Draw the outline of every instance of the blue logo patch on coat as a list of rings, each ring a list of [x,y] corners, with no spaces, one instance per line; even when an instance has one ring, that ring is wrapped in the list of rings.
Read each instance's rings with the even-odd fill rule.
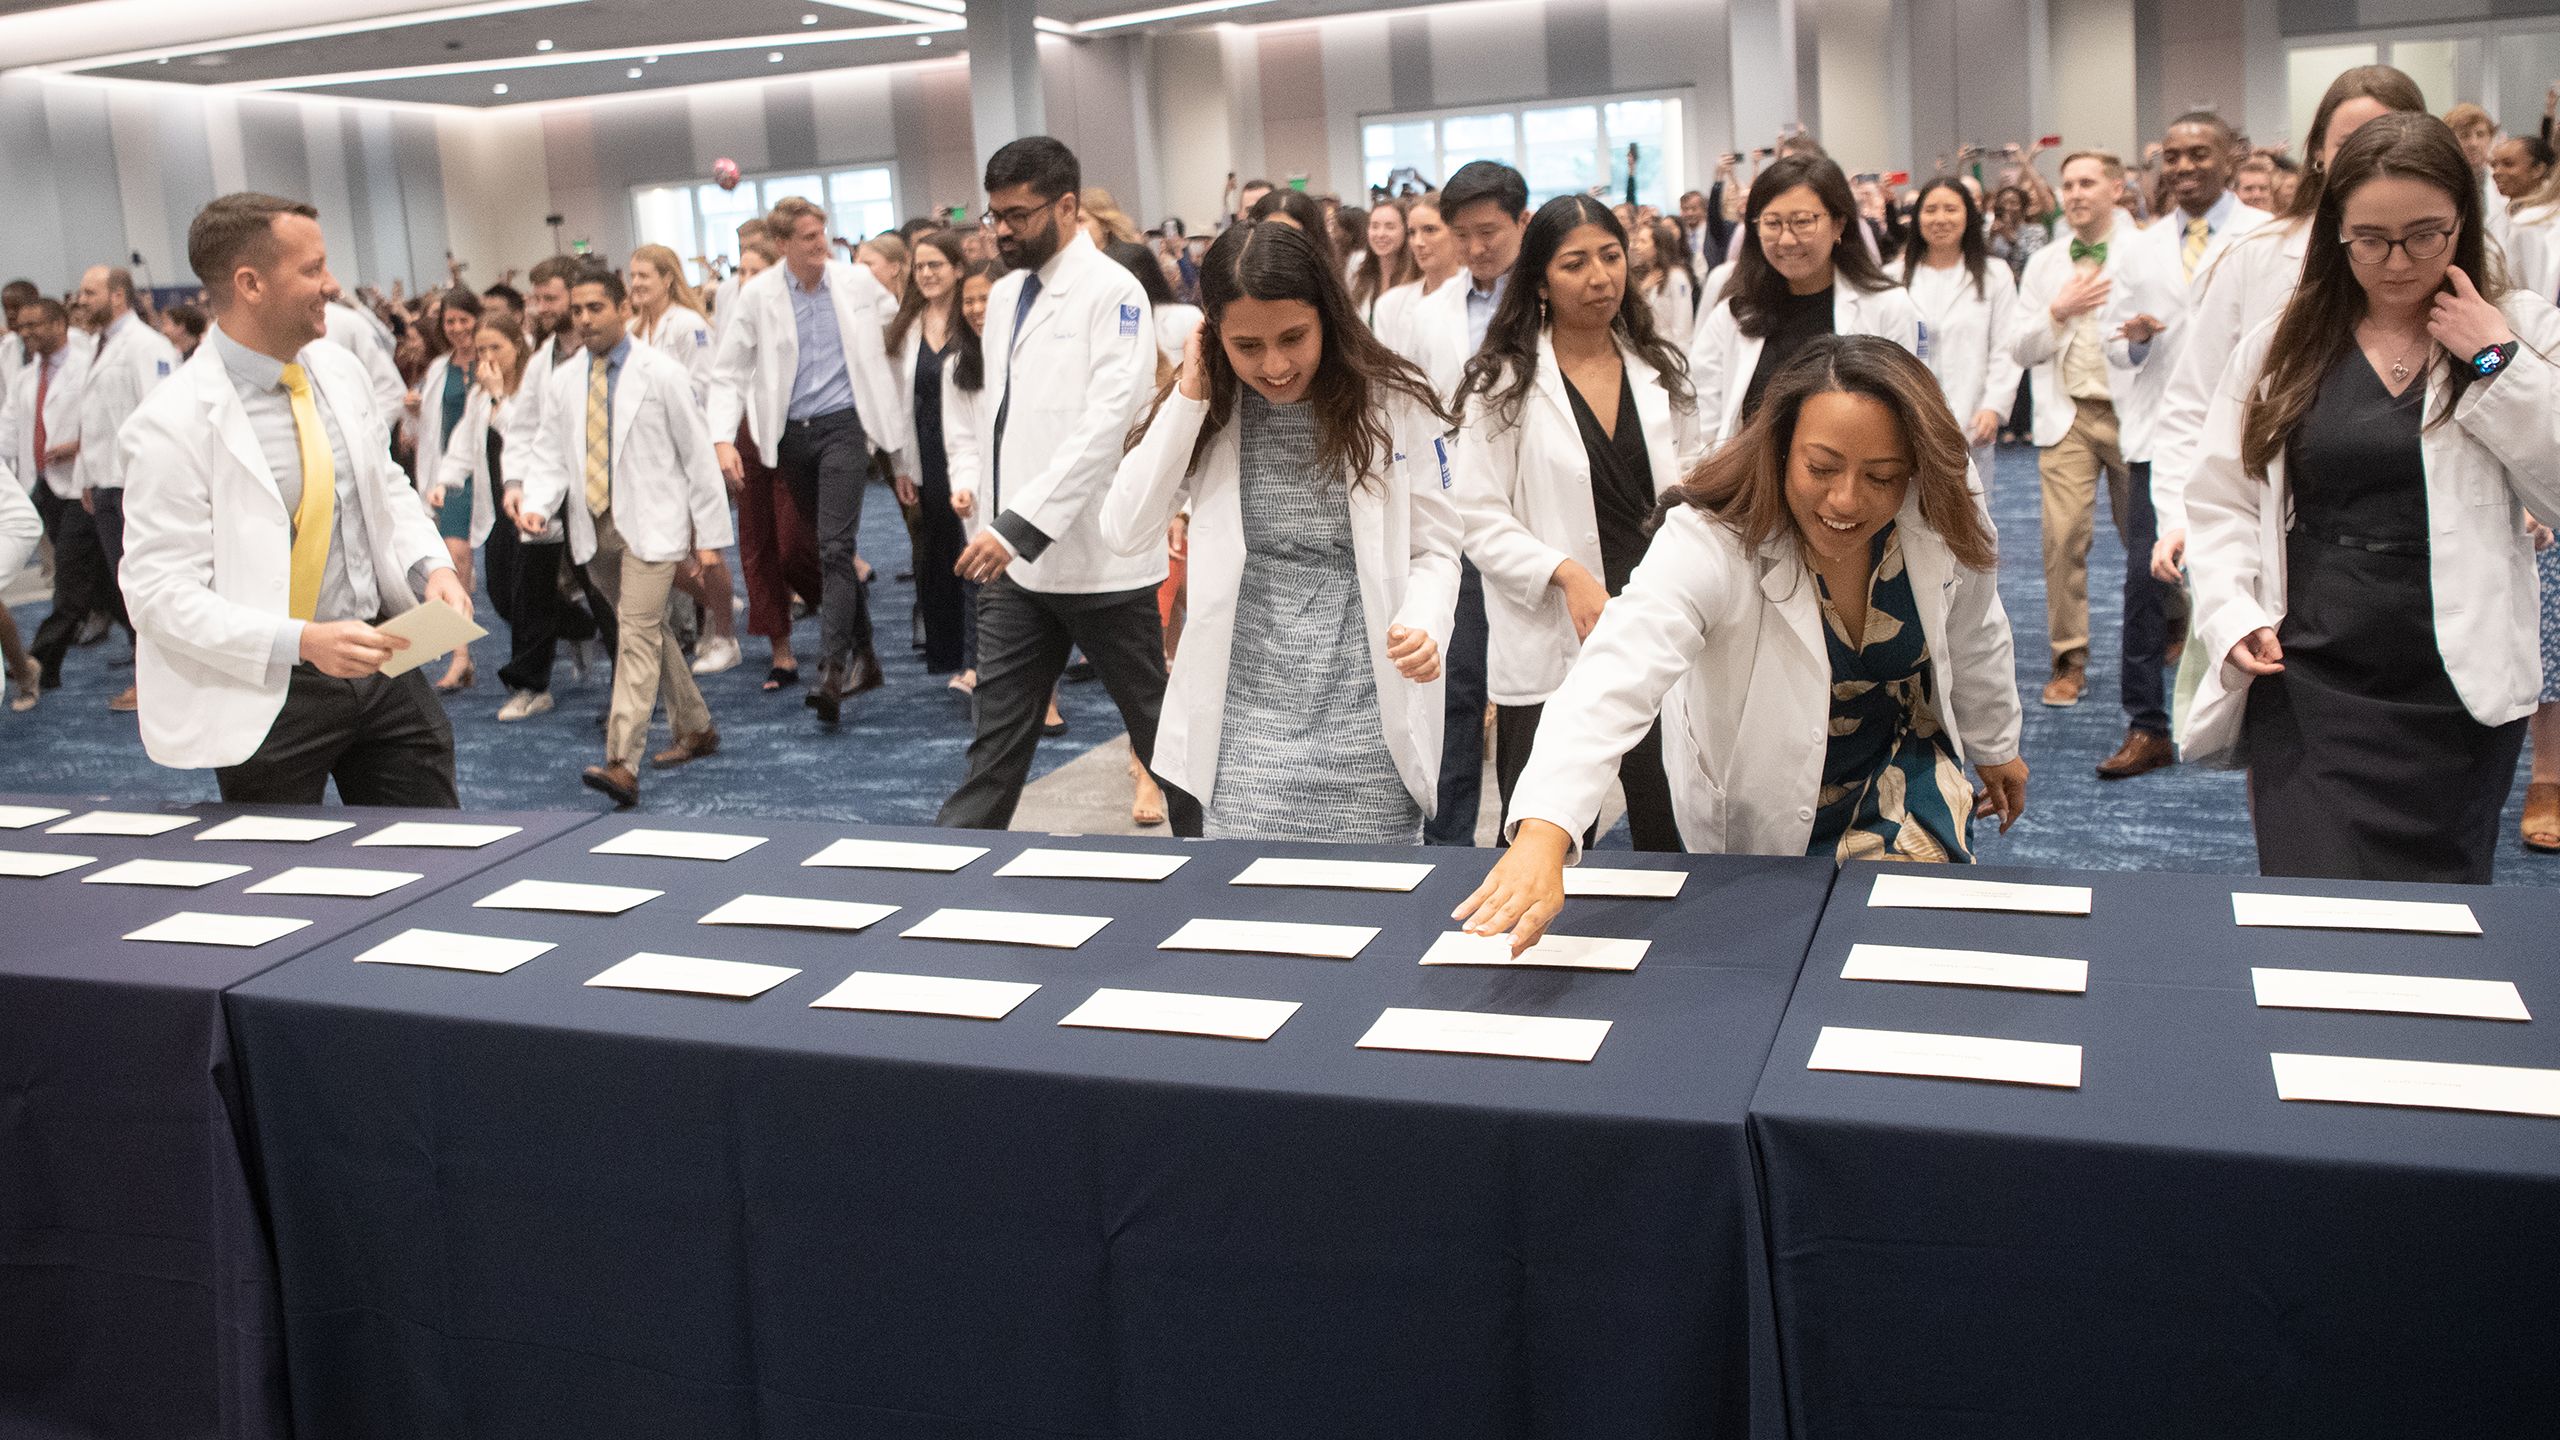
[[[1134,305],[1123,305],[1119,306],[1119,334],[1125,338],[1138,335],[1141,318],[1141,307]]]
[[[156,361],[157,375],[164,378],[172,374],[172,363],[165,359]]]
[[[1440,482],[1444,491],[1451,489],[1453,485],[1447,442],[1445,438],[1435,438],[1434,445],[1440,473]]]
[[[696,331],[695,344],[697,349],[709,348],[712,338],[708,330]]]

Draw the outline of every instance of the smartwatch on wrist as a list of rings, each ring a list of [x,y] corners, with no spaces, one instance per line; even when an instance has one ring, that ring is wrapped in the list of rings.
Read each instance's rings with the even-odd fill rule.
[[[2485,347],[2472,356],[2469,363],[2477,377],[2484,379],[2494,376],[2508,365],[2518,349],[2517,342],[2509,342]]]

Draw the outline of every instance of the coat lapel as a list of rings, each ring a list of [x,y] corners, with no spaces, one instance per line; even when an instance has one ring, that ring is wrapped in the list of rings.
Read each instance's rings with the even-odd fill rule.
[[[282,503],[278,483],[250,424],[249,419],[216,348],[206,344],[188,367],[205,413],[222,438],[224,449],[238,466],[257,479],[263,492]]]
[[[1658,498],[1667,490],[1681,482],[1670,395],[1661,388],[1659,372],[1636,352],[1622,343],[1619,349],[1626,369],[1625,383],[1633,388],[1635,402],[1645,441],[1654,495]]]

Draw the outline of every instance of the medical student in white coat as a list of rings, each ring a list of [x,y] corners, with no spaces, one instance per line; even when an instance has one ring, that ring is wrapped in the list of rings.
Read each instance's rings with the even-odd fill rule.
[[[1972,858],[1971,820],[1996,814],[2004,831],[2024,809],[2028,768],[2018,755],[2021,714],[2007,619],[1997,592],[1994,532],[1969,484],[1967,448],[1934,380],[1908,350],[1874,337],[1815,337],[1773,382],[1751,425],[1708,459],[1681,491],[1627,590],[1611,602],[1557,695],[1506,817],[1511,850],[1454,914],[1472,934],[1510,934],[1515,951],[1533,945],[1563,905],[1563,869],[1578,857],[1620,760],[1660,715],[1679,831],[1689,851],[1962,862]]]
[[[1707,292],[1713,308],[1702,318],[1687,357],[1709,449],[1740,432],[1766,386],[1797,350],[1821,334],[1866,334],[1888,339],[1917,353],[1918,323],[1908,295],[1878,268],[1856,223],[1856,201],[1843,172],[1828,158],[1811,154],[1782,157],[1753,180],[1729,283]]]
[[[1268,223],[1230,228],[1212,245],[1201,266],[1205,321],[1139,441],[1122,462],[1100,515],[1104,541],[1129,556],[1160,549],[1172,515],[1189,507],[1190,611],[1156,738],[1155,769],[1203,805],[1208,836],[1416,844],[1436,797],[1441,731],[1440,660],[1457,592],[1459,521],[1443,488],[1448,419],[1423,373],[1375,342],[1323,252],[1299,231]]]
[[[990,385],[984,345],[989,299],[1004,267],[992,260],[968,265],[958,283],[958,315],[962,324],[955,328],[951,358],[943,368],[942,421],[951,509],[959,519],[964,548],[983,525],[975,500],[982,472],[980,437],[991,432],[1001,387]],[[962,579],[963,646],[962,670],[947,684],[951,690],[968,696],[976,687],[978,583]]]
[[[2263,874],[2489,884],[2500,818],[2540,689],[2537,572],[2522,513],[2560,514],[2560,314],[2531,292],[2504,289],[2490,262],[2480,200],[2459,141],[2440,120],[2413,113],[2373,119],[2339,148],[2314,219],[2302,281],[2277,321],[2252,333],[2223,376],[2188,495],[2198,640],[2215,662],[2201,681],[2184,739],[2187,758],[2249,768],[2251,814]]]
[[[1406,223],[1408,252],[1417,278],[1387,290],[1378,299],[1371,328],[1380,341],[1410,361],[1422,366],[1427,358],[1417,352],[1412,322],[1416,307],[1438,294],[1464,269],[1456,245],[1443,218],[1436,195],[1414,196],[1400,202]]]
[[[91,347],[70,342],[67,308],[58,301],[40,295],[19,307],[15,338],[25,345],[28,361],[10,380],[0,404],[0,460],[31,497],[54,549],[52,612],[22,647],[8,655],[13,712],[34,708],[47,682],[59,685],[62,660],[91,612],[112,611],[114,581],[106,574],[89,515],[77,504],[76,456],[79,445],[79,401]],[[16,637],[14,622],[0,636]]]
[[[645,244],[634,251],[625,274],[631,300],[633,337],[667,354],[687,371],[697,403],[706,406],[715,355],[714,332],[697,291],[685,279],[682,261],[669,246]],[[725,558],[713,551],[716,561],[678,579],[678,588],[694,601],[702,621],[691,672],[698,675],[721,673],[736,668],[743,658],[737,635],[737,615],[741,605]]]
[[[119,267],[92,266],[82,278],[77,304],[92,324],[103,325],[80,395],[79,434],[82,444],[74,466],[82,504],[89,509],[111,584],[120,566],[124,547],[126,473],[116,435],[141,402],[176,373],[180,363],[175,347],[133,307],[134,293],[131,273]],[[130,713],[136,706],[136,691],[130,686],[108,703],[111,710]]]
[[[1454,491],[1466,528],[1466,549],[1483,575],[1488,629],[1488,690],[1496,711],[1495,766],[1499,790],[1506,807],[1531,753],[1546,706],[1595,624],[1645,556],[1656,504],[1702,456],[1697,408],[1679,352],[1654,330],[1650,302],[1631,282],[1627,238],[1610,208],[1586,195],[1549,200],[1531,219],[1512,280],[1460,388],[1465,456]],[[1620,764],[1632,841],[1638,850],[1677,852],[1679,837],[1656,728]]]
[[[1975,471],[1987,494],[1993,472],[1993,447],[2022,375],[2009,343],[2017,298],[2015,282],[2008,266],[1989,257],[1978,204],[1965,186],[1943,175],[1926,182],[1918,193],[1915,240],[1906,253],[1901,272],[1919,324],[1919,356],[1937,378],[1970,445]]]
[[[492,606],[513,632],[528,622],[518,614],[522,556],[512,515],[503,529],[498,525],[506,489],[521,483],[508,469],[525,465],[538,430],[539,393],[528,391],[530,348],[519,322],[501,315],[485,316],[474,339],[473,384],[462,421],[444,449],[437,474],[425,488],[424,500],[441,522],[446,504],[462,506],[468,517],[467,544],[483,547],[488,560],[484,575]],[[538,686],[524,681],[524,666],[512,656],[499,673],[509,692],[497,718],[512,722],[550,708],[547,655]],[[556,598],[557,565],[547,568],[551,581]]]

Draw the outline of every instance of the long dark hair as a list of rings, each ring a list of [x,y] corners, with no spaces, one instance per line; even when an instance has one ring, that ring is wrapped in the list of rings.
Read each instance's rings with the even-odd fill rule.
[[[1676,270],[1688,279],[1692,304],[1695,308],[1700,280],[1692,265],[1688,249],[1676,223],[1668,219],[1657,219],[1651,223],[1650,231],[1654,250],[1653,272],[1665,274]]]
[[[1840,230],[1832,254],[1836,283],[1842,280],[1866,293],[1889,289],[1893,285],[1866,250],[1853,192],[1837,164],[1819,153],[1788,155],[1761,172],[1750,188],[1743,224],[1743,241],[1723,295],[1731,300],[1735,320],[1742,335],[1764,339],[1788,296],[1788,282],[1765,257],[1759,231],[1759,218],[1776,197],[1799,186],[1813,189]]]
[[[1319,202],[1305,192],[1292,188],[1275,188],[1256,200],[1248,220],[1258,222],[1282,215],[1313,241],[1324,255],[1339,268],[1334,237]]]
[[[930,303],[922,293],[915,278],[914,256],[911,252],[904,292],[897,312],[885,334],[886,349],[893,355],[900,351],[908,333],[919,320]],[[951,265],[955,278],[947,302],[953,316],[957,319],[959,283],[968,266],[960,235],[956,231],[945,229],[918,235],[912,244],[915,252],[929,246],[942,254]]]
[[[2278,321],[2260,373],[2259,390],[2247,403],[2242,440],[2242,461],[2246,471],[2262,480],[2311,408],[2328,373],[2356,347],[2355,328],[2367,313],[2368,301],[2342,240],[2344,203],[2367,182],[2388,176],[2416,180],[2442,191],[2454,207],[2458,227],[2449,263],[2471,276],[2483,299],[2495,304],[2507,287],[2502,271],[2491,264],[2482,226],[2483,199],[2459,141],[2443,122],[2423,113],[2383,115],[2356,130],[2339,149],[2316,210],[2300,283]],[[2435,424],[2450,417],[2475,376],[2466,364],[2451,363],[2449,397]]]
[[[961,318],[951,331],[955,350],[950,362],[953,386],[964,393],[974,394],[984,388],[985,374],[982,336]],[[970,279],[984,277],[991,285],[1005,273],[1005,267],[998,261],[988,260],[964,267],[954,287],[954,314],[958,318],[962,292]]]
[[[1997,565],[1996,541],[1968,488],[1969,447],[1936,380],[1924,364],[1897,343],[1876,336],[1819,336],[1807,342],[1770,382],[1762,402],[1740,433],[1698,465],[1683,484],[1662,496],[1656,516],[1686,504],[1731,527],[1747,547],[1755,550],[1797,527],[1785,494],[1794,435],[1804,403],[1816,395],[1839,392],[1868,396],[1894,413],[1912,452],[1921,519],[1942,539],[1957,562],[1978,572],[1991,572]]]
[[[1587,195],[1569,193],[1541,205],[1523,233],[1519,254],[1502,297],[1488,323],[1484,342],[1467,364],[1453,404],[1462,410],[1469,394],[1483,393],[1501,423],[1512,424],[1537,375],[1539,343],[1547,324],[1546,271],[1573,231],[1585,226],[1599,226],[1624,252],[1628,237],[1610,207]],[[1695,403],[1683,356],[1655,331],[1650,305],[1629,276],[1610,330],[1658,371],[1661,385],[1678,406]]]
[[[1271,223],[1250,223],[1229,228],[1211,246],[1200,267],[1204,316],[1199,333],[1209,409],[1188,463],[1195,470],[1220,429],[1232,419],[1243,382],[1227,359],[1220,328],[1228,307],[1237,300],[1295,301],[1315,308],[1321,329],[1321,356],[1306,395],[1315,419],[1318,474],[1357,482],[1395,452],[1395,438],[1379,415],[1387,400],[1400,394],[1448,426],[1455,423],[1421,370],[1380,343],[1359,319],[1322,236]],[[1180,379],[1178,375],[1161,388],[1147,416],[1128,438],[1133,448]]]
[[[2405,73],[2393,67],[2379,64],[2350,68],[2333,79],[2316,108],[2302,158],[2302,167],[2294,201],[2281,218],[2292,222],[2308,219],[2318,210],[2328,177],[2320,158],[2334,114],[2346,101],[2368,97],[2396,112],[2424,114],[2427,109],[2423,93]]]
[[[1955,178],[1939,175],[1925,183],[1918,192],[1912,208],[1912,231],[1903,261],[1903,283],[1907,286],[1920,263],[1925,259],[1928,246],[1918,227],[1918,217],[1932,193],[1942,190],[1954,192],[1963,204],[1965,215],[1960,245],[1964,268],[1969,272],[1979,299],[1985,294],[1985,276],[1988,251],[1981,209],[1970,191]]]

